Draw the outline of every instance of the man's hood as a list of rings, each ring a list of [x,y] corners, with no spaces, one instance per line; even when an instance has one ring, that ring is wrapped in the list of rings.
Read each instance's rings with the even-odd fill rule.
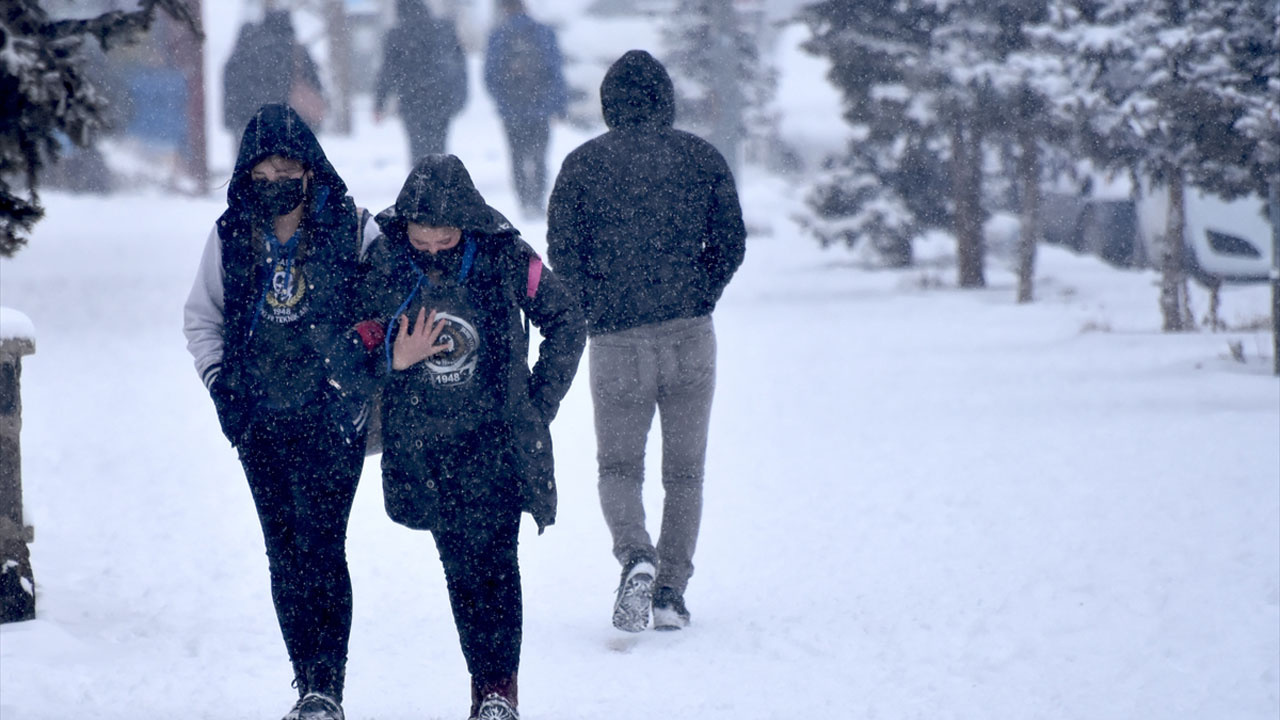
[[[231,207],[242,207],[249,202],[252,185],[252,169],[262,160],[271,155],[278,155],[299,161],[312,173],[312,187],[328,187],[330,197],[343,197],[347,190],[345,184],[333,168],[311,129],[289,105],[274,103],[262,106],[249,121],[243,135],[228,192],[228,202]]]
[[[610,129],[641,125],[672,126],[675,118],[675,97],[673,83],[664,66],[648,52],[641,50],[631,50],[626,53],[611,66],[601,84],[600,94],[604,119]]]

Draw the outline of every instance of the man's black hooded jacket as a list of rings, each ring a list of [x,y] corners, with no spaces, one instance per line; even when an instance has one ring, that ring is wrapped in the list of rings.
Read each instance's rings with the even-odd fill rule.
[[[550,198],[548,221],[548,255],[558,275],[579,299],[587,318],[589,334],[596,335],[674,319],[709,315],[744,256],[746,232],[732,175],[721,154],[709,143],[692,134],[674,129],[675,102],[672,82],[664,67],[647,52],[632,50],[612,65],[601,85],[603,114],[610,131],[578,147],[565,159]]]

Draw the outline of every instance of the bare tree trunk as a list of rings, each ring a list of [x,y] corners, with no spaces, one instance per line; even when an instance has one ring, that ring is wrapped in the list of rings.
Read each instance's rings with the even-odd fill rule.
[[[1030,303],[1034,298],[1034,279],[1035,261],[1039,232],[1040,194],[1040,169],[1038,144],[1032,133],[1024,129],[1021,135],[1021,152],[1019,160],[1020,183],[1022,190],[1022,217],[1018,255],[1018,280],[1017,303]]]
[[[328,0],[325,7],[325,14],[329,43],[330,62],[336,93],[336,101],[333,105],[335,111],[333,128],[336,133],[343,135],[350,135],[352,128],[351,88],[350,73],[350,34],[347,26],[344,0]]]
[[[1184,182],[1181,172],[1173,172],[1169,180],[1169,212],[1166,237],[1164,238],[1161,267],[1162,273],[1160,303],[1163,320],[1163,331],[1168,332],[1179,332],[1192,329],[1194,322],[1189,316],[1185,270],[1185,240],[1184,236],[1185,220]]]
[[[184,166],[188,174],[196,183],[196,192],[202,195],[208,192],[209,178],[207,152],[207,137],[205,117],[205,82],[204,71],[205,43],[193,33],[188,35],[179,31],[182,38],[178,46],[178,63],[188,81],[189,92],[186,110],[187,116],[188,144],[183,153]],[[202,18],[202,0],[188,0],[188,6],[195,17]]]
[[[981,137],[975,128],[967,127],[965,119],[956,119],[952,133],[952,175],[954,208],[954,221],[953,228],[957,241],[958,285],[963,288],[985,287],[980,197],[981,179]]]
[[[1221,279],[1215,277],[1210,280],[1208,285],[1209,297],[1209,308],[1205,320],[1208,325],[1211,332],[1215,332],[1226,329],[1226,324],[1220,319],[1220,300],[1222,283]]]

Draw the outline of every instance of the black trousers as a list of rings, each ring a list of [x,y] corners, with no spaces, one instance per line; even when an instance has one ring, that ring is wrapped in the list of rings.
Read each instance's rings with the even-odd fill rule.
[[[546,157],[549,143],[550,125],[548,117],[504,117],[503,121],[509,145],[514,188],[523,209],[545,211],[547,166]]]
[[[364,459],[363,442],[348,444],[320,412],[271,412],[256,419],[240,449],[240,458],[247,477],[263,531],[269,565],[272,598],[285,644],[296,673],[308,669],[319,672],[325,683],[336,682],[340,694],[352,619],[352,587],[345,554],[346,529]]]
[[[419,159],[428,154],[438,154],[446,152],[446,142],[451,118],[418,109],[411,112],[406,109],[401,116],[408,139],[410,154],[410,168],[414,167]]]
[[[521,511],[518,484],[509,462],[510,431],[499,425],[488,425],[476,431],[428,444],[433,477],[439,484],[440,498],[437,528],[432,531],[445,574],[451,606],[462,650],[471,676],[484,684],[512,676],[518,671],[522,634],[522,598],[518,559],[518,536]]]

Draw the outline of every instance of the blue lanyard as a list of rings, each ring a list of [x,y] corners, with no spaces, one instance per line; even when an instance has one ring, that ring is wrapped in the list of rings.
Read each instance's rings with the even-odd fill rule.
[[[425,285],[430,288],[431,284],[425,273],[421,269],[417,269],[417,278],[411,291],[405,300],[386,323],[386,330],[384,334],[384,350],[386,358],[388,372],[393,371],[392,356],[392,344],[393,326],[395,322],[406,310],[419,291]],[[466,242],[457,281],[459,285],[463,285],[474,263],[477,247],[474,238],[468,238]]]

